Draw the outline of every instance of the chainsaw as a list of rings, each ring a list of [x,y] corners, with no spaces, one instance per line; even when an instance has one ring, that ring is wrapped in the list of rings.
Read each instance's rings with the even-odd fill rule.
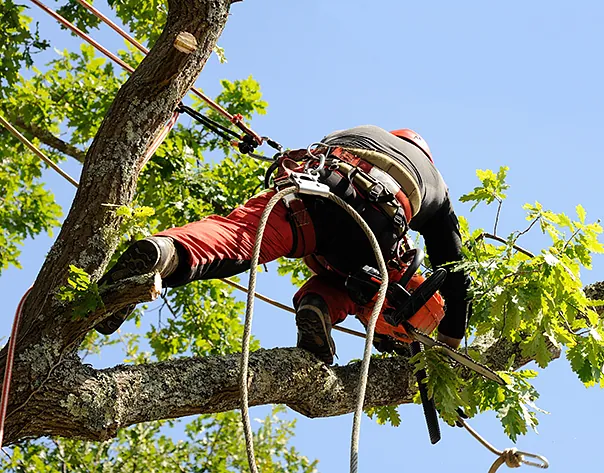
[[[447,272],[444,268],[437,268],[427,279],[417,273],[424,256],[420,249],[414,248],[407,250],[397,261],[394,270],[389,269],[389,280],[384,307],[376,324],[376,333],[393,339],[395,347],[403,342],[410,344],[412,356],[419,353],[422,345],[436,348],[453,360],[490,380],[502,385],[507,384],[495,371],[448,345],[432,338],[427,334],[433,331],[444,316],[444,302],[438,291],[446,278]],[[375,302],[381,282],[380,274],[374,267],[363,266],[361,270],[348,276],[346,280],[346,287],[351,298],[360,308],[360,312],[355,315],[366,326],[369,314]],[[441,439],[437,412],[433,400],[428,396],[426,387],[423,381],[427,376],[426,370],[419,370],[416,374],[422,404],[432,445]]]
[[[437,292],[446,278],[447,272],[444,268],[437,268],[427,279],[416,272],[424,258],[422,249],[414,248],[405,252],[400,259],[402,263],[397,271],[389,271],[389,283],[384,308],[376,325],[376,334],[389,336],[396,342],[412,343],[416,341],[428,347],[439,347],[440,351],[455,361],[490,380],[502,385],[507,384],[499,375],[488,367],[444,343],[434,339],[429,335],[444,316],[444,301]],[[356,316],[365,326],[381,282],[379,271],[371,266],[363,266],[360,270],[346,278],[346,288],[353,301],[363,309]]]

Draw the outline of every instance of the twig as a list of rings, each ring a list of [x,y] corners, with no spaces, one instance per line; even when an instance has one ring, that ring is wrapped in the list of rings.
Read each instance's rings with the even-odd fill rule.
[[[477,242],[485,238],[488,238],[499,242],[503,244],[508,244],[508,241],[498,236],[489,233],[483,232],[476,239]],[[535,255],[529,251],[513,243],[512,247],[518,251],[534,259]]]
[[[498,206],[497,210],[496,215],[493,232],[494,235],[498,234],[497,233],[497,229],[500,213],[503,201],[504,200],[498,199],[497,199],[499,203]]]
[[[569,239],[565,244],[562,249],[561,252],[564,252],[567,247],[570,243],[577,235],[580,231],[582,229],[578,228],[577,229],[574,233],[573,233]]]
[[[525,234],[529,231],[531,230],[531,229],[537,221],[539,221],[541,217],[536,217],[524,231],[519,232],[516,238],[516,239],[520,237],[521,235]]]

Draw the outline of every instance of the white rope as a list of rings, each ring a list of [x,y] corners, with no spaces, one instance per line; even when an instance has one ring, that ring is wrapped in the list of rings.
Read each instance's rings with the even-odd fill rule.
[[[335,202],[347,211],[355,221],[363,230],[369,240],[377,261],[381,279],[380,287],[372,313],[367,325],[364,352],[357,393],[357,404],[353,420],[353,425],[351,441],[350,462],[350,473],[356,473],[358,470],[358,453],[360,434],[360,427],[363,411],[369,367],[376,323],[385,300],[388,283],[388,274],[386,264],[382,255],[377,239],[369,226],[356,211],[345,202],[334,194],[329,194],[329,199]]]
[[[254,302],[254,297],[256,282],[256,278],[262,239],[263,235],[270,213],[274,207],[284,196],[295,192],[297,190],[292,187],[277,192],[268,202],[261,216],[256,236],[250,268],[250,274],[247,298],[246,314],[242,344],[242,354],[240,364],[240,376],[241,408],[248,461],[251,473],[258,473],[253,444],[253,437],[249,415],[248,394],[248,375],[249,351]]]
[[[376,238],[371,229],[358,213],[344,201],[330,193],[327,197],[346,210],[367,235],[375,255],[382,280],[375,305],[367,325],[364,353],[357,392],[357,406],[354,414],[351,444],[350,473],[356,473],[358,469],[358,449],[360,433],[360,424],[362,415],[372,348],[376,323],[385,299],[388,283],[388,275],[386,265]],[[293,187],[289,187],[276,193],[268,202],[261,216],[256,236],[250,268],[250,276],[248,289],[246,314],[242,344],[242,354],[240,368],[241,407],[248,460],[251,473],[258,473],[253,444],[253,435],[249,415],[248,371],[249,363],[249,351],[257,270],[263,234],[270,214],[275,205],[285,196],[298,191]]]
[[[492,445],[476,431],[459,415],[457,421],[477,440],[491,452],[498,456],[489,470],[489,473],[495,473],[504,463],[510,468],[517,468],[524,464],[544,469],[548,469],[549,465],[548,460],[543,456],[517,450],[516,448],[510,448],[500,451]],[[527,458],[531,458],[538,461],[527,460]]]

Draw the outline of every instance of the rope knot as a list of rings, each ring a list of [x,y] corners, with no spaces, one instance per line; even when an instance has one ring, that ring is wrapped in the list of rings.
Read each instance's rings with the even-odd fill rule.
[[[516,448],[508,448],[502,452],[501,456],[505,461],[506,466],[510,468],[517,468],[521,466],[522,462],[522,455],[518,452]]]

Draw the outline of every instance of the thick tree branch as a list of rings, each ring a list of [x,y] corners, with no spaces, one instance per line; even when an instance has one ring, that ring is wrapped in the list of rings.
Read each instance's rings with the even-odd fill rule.
[[[10,118],[15,125],[37,138],[42,143],[64,154],[74,158],[81,163],[83,163],[86,153],[75,146],[57,137],[47,130],[32,123],[26,122],[21,118],[15,115],[10,115]]]
[[[141,422],[232,410],[240,407],[238,377],[240,356],[234,355],[197,358],[186,358],[141,365],[122,365],[100,371],[83,365],[76,359],[66,360],[27,407],[10,416],[7,426],[7,438],[9,442],[26,437],[38,437],[44,435],[58,435],[96,440],[104,440],[115,436],[118,429]],[[360,364],[355,362],[345,366],[328,367],[304,350],[293,348],[279,348],[254,352],[250,360],[250,405],[283,404],[308,417],[328,417],[354,412]],[[373,359],[370,367],[365,406],[370,407],[411,403],[417,388],[412,369],[407,357],[393,357],[385,359]],[[532,360],[521,357],[518,345],[484,336],[473,348],[487,357],[493,369],[505,369],[514,355],[513,369],[519,368]],[[552,356],[557,357],[561,352],[552,348]]]
[[[96,370],[82,365],[76,360],[65,363],[27,409],[18,412],[9,418],[6,438],[9,443],[17,438],[59,435],[97,440],[107,439],[115,435],[118,429],[139,422],[230,410],[239,408],[239,354],[219,357],[188,358],[144,365],[123,365],[104,370]],[[251,355],[250,366],[251,379],[250,405],[283,403],[309,417],[334,416],[354,411],[360,363],[330,368],[303,350],[294,348],[259,350]],[[372,361],[366,400],[366,407],[411,402],[416,387],[407,358],[398,357]]]

